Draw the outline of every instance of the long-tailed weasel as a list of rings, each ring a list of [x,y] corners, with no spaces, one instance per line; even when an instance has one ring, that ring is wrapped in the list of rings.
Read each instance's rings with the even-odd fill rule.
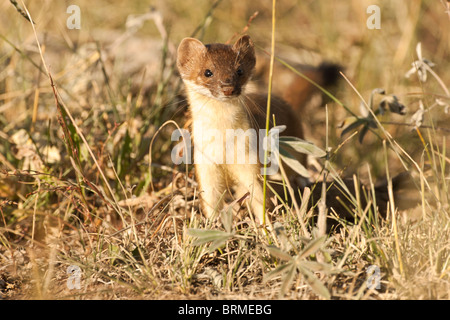
[[[251,196],[250,205],[259,222],[263,222],[263,188],[258,176],[262,162],[255,163],[247,161],[258,152],[257,146],[246,138],[245,150],[233,150],[238,154],[244,152],[246,161],[242,163],[237,161],[234,155],[234,161],[226,161],[226,155],[230,150],[226,150],[227,130],[241,130],[245,132],[250,129],[265,129],[267,98],[266,94],[246,93],[246,87],[254,69],[256,60],[254,46],[249,36],[245,35],[238,39],[233,45],[217,44],[205,45],[197,39],[185,38],[180,44],[178,50],[177,65],[185,86],[191,112],[196,177],[200,187],[203,213],[208,217],[223,207],[223,195],[233,189],[238,197],[249,191]],[[287,125],[283,135],[303,138],[303,132],[298,117],[289,105],[279,98],[271,97],[271,118],[275,117],[276,125]],[[223,143],[217,141],[217,135],[213,137],[205,133],[218,132]],[[213,159],[217,160],[219,154],[219,161],[207,161]],[[305,163],[305,156],[300,160]]]

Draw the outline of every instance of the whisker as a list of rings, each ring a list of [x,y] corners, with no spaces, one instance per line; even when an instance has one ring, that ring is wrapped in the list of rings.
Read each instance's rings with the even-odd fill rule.
[[[251,123],[254,129],[260,130],[259,125],[255,117],[249,108],[246,101],[244,100],[248,100],[251,103],[256,106],[256,103],[250,99],[247,95],[243,94],[239,97],[239,100],[241,104],[244,108],[248,115]]]
[[[174,112],[172,117],[171,118],[172,121],[179,113],[185,109],[187,109],[188,105],[189,104],[185,104],[177,107],[177,108]],[[186,99],[182,100],[184,101],[180,101],[176,103],[171,103],[173,104],[167,106],[172,106],[177,104],[181,104],[181,103],[189,101]]]

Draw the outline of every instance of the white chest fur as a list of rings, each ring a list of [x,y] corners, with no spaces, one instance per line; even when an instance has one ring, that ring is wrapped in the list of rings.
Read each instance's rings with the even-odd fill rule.
[[[232,189],[236,190],[236,195],[240,197],[250,191],[251,206],[259,221],[263,221],[262,215],[264,211],[262,200],[262,187],[257,178],[260,166],[257,160],[257,133],[251,126],[245,107],[239,99],[220,100],[210,97],[188,88],[188,95],[193,123],[194,162],[196,166],[196,176],[200,186],[203,208],[206,215],[211,217],[215,210],[220,210],[223,205],[223,196],[226,191]]]
[[[250,125],[245,108],[238,98],[222,101],[194,92],[190,92],[189,96],[193,125],[194,153],[194,161],[198,164],[257,164],[256,158],[257,152],[257,133]]]

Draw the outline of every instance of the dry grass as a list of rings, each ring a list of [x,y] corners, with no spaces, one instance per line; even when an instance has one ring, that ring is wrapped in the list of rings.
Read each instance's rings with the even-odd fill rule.
[[[334,101],[328,102],[328,128],[324,108],[307,106],[303,114],[307,139],[324,148],[326,138],[332,151],[329,165],[330,175],[357,176],[367,184],[406,170],[415,177],[418,206],[403,212],[390,205],[386,221],[374,219],[377,209],[372,205],[357,207],[358,221],[323,237],[313,228],[310,213],[300,204],[298,210],[282,206],[273,213],[277,221],[272,232],[256,229],[250,220],[230,219],[228,210],[212,222],[198,215],[198,195],[190,167],[174,166],[170,160],[172,119],[181,127],[185,125],[186,102],[180,94],[181,84],[174,68],[175,48],[183,37],[194,35],[208,42],[225,42],[243,29],[255,11],[259,12],[247,30],[259,47],[270,46],[272,3],[265,1],[220,1],[213,9],[211,1],[172,0],[160,2],[151,13],[143,2],[78,1],[81,9],[81,30],[67,30],[65,2],[45,1],[25,3],[36,25],[37,42],[31,25],[9,1],[0,6],[0,299],[321,299],[450,299],[450,290],[449,123],[450,39],[445,1],[385,1],[381,6],[381,30],[368,30],[366,25],[368,1],[285,1],[277,3],[276,55],[288,61],[317,64],[322,58],[342,64],[348,82],[343,79]],[[407,108],[406,115],[369,113],[361,98],[373,112],[383,96],[375,95],[371,105],[369,95],[376,88],[383,88],[387,94],[395,94]],[[412,62],[418,59],[415,46],[421,41],[423,57],[435,63],[424,83],[416,73],[405,79]],[[349,111],[374,123],[361,144],[358,140],[362,125],[341,137],[343,120],[352,121]],[[368,266],[378,265],[381,278],[380,289],[367,289]],[[70,290],[67,285],[69,265],[81,268],[81,288]],[[424,109],[422,126],[415,129],[410,120],[423,103]],[[146,13],[142,28],[136,18],[129,20],[139,27],[126,27],[127,16]],[[48,67],[57,88],[55,92],[44,68]],[[37,43],[41,46],[45,63],[41,59]],[[325,165],[319,158],[317,167]]]

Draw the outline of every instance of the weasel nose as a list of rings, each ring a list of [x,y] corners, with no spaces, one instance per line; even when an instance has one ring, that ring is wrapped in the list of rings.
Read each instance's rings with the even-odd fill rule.
[[[236,83],[235,79],[231,78],[226,78],[221,84],[221,88],[224,95],[228,97],[231,96],[236,96],[240,94],[241,93],[240,86]]]
[[[228,97],[233,95],[236,96],[240,95],[241,91],[242,90],[238,87],[222,87],[223,94]]]
[[[227,87],[222,87],[222,90],[225,96],[232,96],[234,93],[235,92],[234,87],[230,86],[225,86]]]

